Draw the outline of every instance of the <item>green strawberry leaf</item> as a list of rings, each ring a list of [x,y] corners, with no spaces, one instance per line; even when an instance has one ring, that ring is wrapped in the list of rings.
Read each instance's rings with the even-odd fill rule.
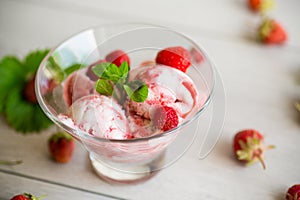
[[[22,96],[22,92],[20,88],[15,88],[15,89],[11,91],[10,95],[8,96],[6,105],[5,110],[6,117],[8,124],[14,128],[18,131],[25,133],[30,132],[34,132],[34,131],[38,132],[44,129],[49,127],[53,123],[45,115],[41,109],[38,104],[34,104],[24,101],[23,97]]]
[[[11,127],[20,132],[26,133],[31,132],[38,132],[48,127],[53,124],[46,116],[39,106],[38,104],[31,103],[25,100],[23,96],[23,91],[25,84],[28,80],[29,77],[32,78],[38,68],[40,63],[47,54],[49,50],[40,50],[33,52],[29,53],[22,62],[17,58],[13,56],[7,56],[1,59],[0,64],[0,72],[1,76],[0,81],[0,113],[2,113]]]
[[[5,56],[0,62],[0,72],[1,76],[0,81],[0,113],[3,113],[5,107],[6,99],[12,89],[16,87],[22,86],[25,82],[23,77],[24,77],[23,71],[24,69],[21,62],[16,57],[10,56]]]
[[[35,74],[37,70],[42,61],[48,53],[49,51],[49,49],[44,49],[46,50],[38,50],[30,53],[25,57],[24,62],[24,66],[26,69],[26,71]]]

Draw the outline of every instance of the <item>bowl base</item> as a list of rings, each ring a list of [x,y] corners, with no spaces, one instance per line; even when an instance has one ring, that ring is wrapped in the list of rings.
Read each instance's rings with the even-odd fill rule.
[[[114,183],[127,184],[133,184],[145,181],[151,178],[158,173],[164,164],[165,152],[163,152],[155,158],[148,162],[140,164],[134,163],[130,164],[126,163],[108,163],[98,158],[92,153],[89,154],[89,157],[94,170],[100,178],[108,182]]]

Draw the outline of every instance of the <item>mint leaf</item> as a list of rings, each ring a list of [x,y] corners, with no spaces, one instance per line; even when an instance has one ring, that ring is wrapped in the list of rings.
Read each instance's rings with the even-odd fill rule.
[[[70,66],[64,70],[65,74],[65,76],[69,76],[72,72],[76,71],[84,67],[82,64],[74,64]]]
[[[123,75],[122,71],[120,71],[120,70],[115,64],[111,63],[103,62],[105,63],[100,63],[96,65],[96,66],[92,68],[92,70],[98,77],[103,79],[113,81],[111,82],[117,83]]]
[[[100,78],[102,78],[103,75],[105,70],[106,70],[106,68],[112,63],[102,62],[96,65],[97,66],[92,67],[92,72],[93,70],[94,74]]]
[[[119,67],[120,74],[122,74],[122,77],[127,77],[129,72],[130,68],[127,62],[125,60]]]
[[[111,96],[113,92],[113,87],[109,82],[109,81],[102,79],[98,79],[98,80],[95,85],[95,88],[97,92],[103,95],[107,95]]]
[[[111,83],[115,85],[116,92],[114,94],[114,98],[118,100],[122,104],[124,99],[122,95],[126,93],[132,101],[141,102],[145,101],[148,95],[148,89],[147,85],[143,82],[139,80],[132,81],[128,83],[128,77],[130,68],[127,62],[125,60],[118,68],[115,64],[106,62],[97,64],[92,70],[100,79],[96,82],[95,87],[97,92],[101,94],[108,95],[112,95],[114,87]]]
[[[63,81],[65,77],[64,72],[61,67],[55,60],[53,56],[50,56],[46,64],[46,68],[48,69],[51,74],[53,78],[56,82],[59,82]]]
[[[126,92],[130,99],[137,102],[143,102],[147,99],[148,93],[148,88],[146,84],[140,80],[134,80],[123,86]]]

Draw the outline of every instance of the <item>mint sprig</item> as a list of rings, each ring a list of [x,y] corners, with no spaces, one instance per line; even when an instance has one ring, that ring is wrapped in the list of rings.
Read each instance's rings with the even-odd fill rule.
[[[143,81],[139,80],[128,81],[128,79],[130,68],[127,62],[125,60],[119,67],[112,63],[105,62],[97,64],[92,70],[99,78],[95,84],[95,88],[98,93],[105,95],[112,96],[121,103],[123,103],[125,99],[124,96],[126,95],[132,100],[138,102],[143,102],[147,99],[148,93],[148,87]]]

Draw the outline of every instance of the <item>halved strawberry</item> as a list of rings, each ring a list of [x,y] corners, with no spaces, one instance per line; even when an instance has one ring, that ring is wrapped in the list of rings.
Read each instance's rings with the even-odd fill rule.
[[[180,46],[176,46],[174,47],[169,47],[159,51],[156,57],[156,63],[166,65],[180,70],[184,72],[186,72],[186,71],[191,64],[191,58],[190,54],[188,50]]]
[[[155,127],[164,131],[167,131],[178,126],[179,121],[177,113],[172,107],[165,106],[161,106],[154,109],[156,110],[153,112],[152,121]]]
[[[265,19],[261,25],[260,26],[258,32],[259,39],[264,43],[269,44],[283,44],[287,39],[287,34],[283,27],[275,20],[271,19]]]

